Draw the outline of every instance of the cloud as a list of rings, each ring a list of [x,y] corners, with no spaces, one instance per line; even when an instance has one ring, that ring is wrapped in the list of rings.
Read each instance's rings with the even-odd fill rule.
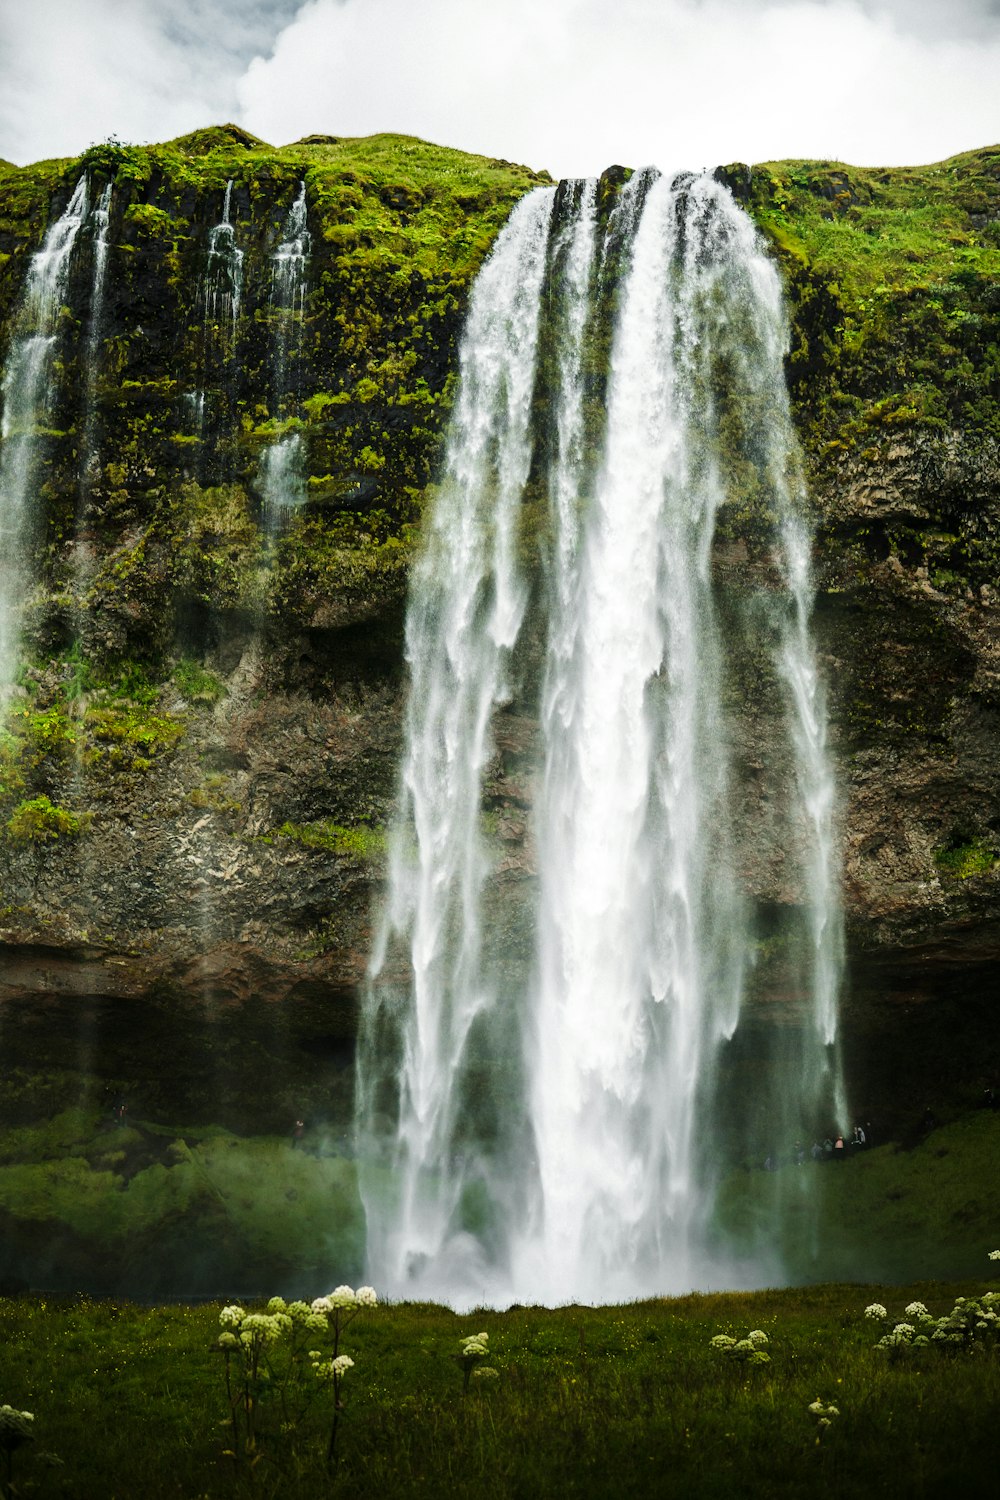
[[[812,156],[872,164],[928,161],[1000,137],[996,80],[1000,73],[1000,29],[993,4],[954,0],[946,25],[931,26],[933,6],[914,0],[603,0],[421,0],[311,0],[278,37],[271,55],[252,60],[238,88],[243,123],[271,140],[289,140],[313,130],[355,135],[390,129],[550,168],[557,175],[591,174],[611,161],[697,166],[725,160]]]
[[[72,154],[113,133],[126,140],[162,140],[202,125],[234,119],[276,145],[312,132],[358,135],[393,129],[574,175],[593,173],[612,161],[696,166],[725,160],[812,156],[871,164],[927,161],[1000,139],[1000,0],[742,0],[218,0],[0,0],[0,154],[24,161],[52,154]]]
[[[282,27],[299,9],[299,0],[22,0],[0,0],[0,154],[21,162],[54,155],[72,155],[111,134],[133,141],[165,139],[193,128],[231,118],[238,108],[236,86],[246,64],[256,53],[267,50]]]

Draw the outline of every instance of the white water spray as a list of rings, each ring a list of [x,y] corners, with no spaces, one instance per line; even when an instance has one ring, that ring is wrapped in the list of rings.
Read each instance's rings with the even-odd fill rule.
[[[62,216],[49,228],[41,248],[31,259],[12,349],[5,365],[0,456],[0,690],[0,696],[8,693],[17,667],[20,610],[25,591],[32,491],[36,460],[53,394],[52,371],[58,340],[59,316],[64,303],[73,250],[88,209],[87,179],[81,178]]]
[[[388,1284],[401,1288],[422,1271],[447,1295],[458,1279],[475,1286],[480,1275],[478,1242],[457,1226],[467,1185],[475,1181],[481,1162],[474,1142],[461,1147],[461,1073],[473,1026],[496,1001],[482,960],[480,902],[488,865],[480,827],[481,777],[491,753],[491,713],[507,694],[505,668],[520,628],[527,597],[515,561],[515,527],[531,457],[531,410],[542,285],[553,191],[543,189],[518,205],[473,288],[460,359],[460,381],[444,478],[422,558],[414,571],[406,640],[412,680],[401,781],[401,815],[392,840],[389,901],[371,966],[372,988],[362,1042],[360,1129],[370,1135],[387,1090],[399,1120],[390,1152],[393,1183],[381,1193],[378,1166],[368,1176],[366,1199],[370,1252]],[[413,969],[409,1003],[401,1014],[388,990],[402,947]]]
[[[235,229],[231,221],[231,210],[233,183],[231,178],[226,185],[221,222],[210,231],[203,291],[207,324],[224,326],[231,341],[235,339],[242,295],[244,253],[236,244]]]
[[[308,259],[311,247],[311,237],[307,225],[306,187],[302,181],[299,193],[289,211],[283,230],[284,236],[272,259],[272,315],[276,320],[273,338],[273,369],[272,390],[275,415],[279,415],[293,393],[297,380],[290,379],[289,369],[290,357],[295,360],[296,373],[302,346]],[[257,480],[264,502],[264,516],[268,530],[274,531],[288,512],[305,502],[306,490],[301,433],[296,430],[285,433],[265,450],[262,456]]]
[[[706,1251],[717,1161],[717,1058],[738,1024],[753,929],[733,850],[725,639],[715,603],[711,556],[718,512],[728,498],[724,411],[736,406],[753,429],[754,464],[769,497],[786,592],[773,604],[776,672],[785,685],[800,881],[810,951],[806,1034],[795,1107],[815,1105],[835,1028],[842,945],[832,783],[810,621],[809,550],[782,364],[786,338],[778,278],[748,219],[713,178],[642,173],[627,184],[600,244],[594,183],[571,185],[546,245],[552,194],[539,192],[520,205],[475,287],[463,344],[460,392],[448,444],[447,474],[412,591],[407,633],[411,677],[400,815],[394,833],[386,914],[375,954],[359,1053],[358,1119],[371,1274],[394,1295],[437,1295],[451,1300],[609,1300],[725,1282]],[[535,807],[538,883],[534,976],[497,963],[492,926],[505,918],[483,895],[490,862],[480,807],[494,708],[505,699],[505,668],[523,622],[527,587],[514,563],[516,512],[529,477],[534,359],[543,305],[554,428],[548,477],[547,646],[540,707],[544,750]],[[604,406],[588,392],[609,294],[616,304]]]

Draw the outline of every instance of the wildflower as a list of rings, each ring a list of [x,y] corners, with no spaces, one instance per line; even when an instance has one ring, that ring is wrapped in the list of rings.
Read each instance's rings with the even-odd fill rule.
[[[327,1299],[330,1304],[331,1308],[354,1308],[357,1304],[357,1298],[353,1288],[347,1285],[341,1285],[328,1295]]]
[[[329,1296],[315,1298],[311,1304],[311,1310],[313,1314],[322,1315],[330,1313],[333,1309],[333,1305]]]
[[[230,1331],[224,1331],[219,1335],[217,1343],[220,1349],[228,1350],[237,1349],[239,1346],[239,1341],[235,1334]]]
[[[375,1306],[377,1303],[377,1296],[375,1290],[370,1286],[358,1287],[356,1294],[357,1303],[361,1306]]]
[[[710,1341],[710,1347],[718,1349],[726,1349],[735,1347],[736,1340],[728,1335],[724,1334],[716,1334]]]
[[[991,1261],[1000,1261],[1000,1249],[989,1252],[988,1257]]]
[[[287,1311],[287,1305],[281,1296],[275,1296],[270,1299],[267,1304],[267,1312],[270,1314],[283,1313]]]
[[[228,1305],[220,1311],[219,1322],[225,1328],[238,1328],[247,1315],[243,1308],[237,1305]]]
[[[751,1344],[758,1345],[766,1344],[769,1342],[767,1334],[761,1330],[753,1330],[747,1335],[747,1339]]]
[[[350,1356],[341,1354],[331,1361],[331,1369],[335,1376],[343,1376],[350,1368],[354,1367],[354,1361]]]
[[[472,1375],[472,1379],[485,1380],[495,1379],[499,1378],[499,1371],[492,1367],[486,1366],[481,1366],[473,1370]]]
[[[259,1314],[250,1314],[245,1317],[239,1329],[239,1338],[243,1343],[250,1344],[257,1340],[266,1343],[275,1342],[284,1332],[287,1319],[281,1315]]]
[[[11,1449],[32,1438],[33,1413],[16,1409],[4,1403],[0,1408],[0,1447]]]
[[[922,1302],[914,1301],[907,1305],[904,1310],[906,1315],[909,1317],[925,1318],[929,1316],[927,1308]]]
[[[884,1320],[887,1316],[887,1310],[882,1304],[874,1303],[865,1308],[864,1315],[867,1318]]]

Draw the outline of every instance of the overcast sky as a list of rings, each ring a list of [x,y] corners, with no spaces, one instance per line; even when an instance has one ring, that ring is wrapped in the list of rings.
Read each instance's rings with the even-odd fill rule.
[[[555,175],[590,175],[612,162],[698,167],[725,161],[807,156],[867,164],[917,164],[1000,140],[1000,0],[304,0],[0,0],[0,155],[21,163],[55,155],[74,155],[112,134],[125,141],[161,140],[207,124],[233,120],[276,145],[316,132],[353,135],[391,129],[549,169]]]

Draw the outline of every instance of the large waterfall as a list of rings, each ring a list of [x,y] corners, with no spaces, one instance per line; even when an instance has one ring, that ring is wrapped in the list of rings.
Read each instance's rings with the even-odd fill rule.
[[[787,937],[801,957],[796,1055],[775,1088],[774,1115],[790,1131],[835,1103],[834,1043],[842,942],[832,774],[827,756],[822,691],[811,634],[810,542],[783,373],[786,334],[778,274],[727,189],[708,176],[663,177],[649,170],[630,179],[608,217],[593,181],[537,190],[517,207],[475,286],[467,320],[445,472],[411,590],[406,639],[411,681],[398,817],[358,1056],[358,1134],[372,1276],[392,1294],[472,1300],[606,1300],[719,1283],[732,1272],[711,1256],[713,1185],[722,1165],[720,1054],[738,1027],[755,952],[752,903],[737,851],[730,658],[745,614],[765,643],[787,768],[783,827],[798,894]],[[498,859],[481,801],[498,709],[516,692],[526,699],[540,650],[535,702],[542,730],[533,790],[536,877],[527,939],[489,877]],[[722,614],[712,557],[720,508],[739,499],[767,517],[769,584],[751,609]],[[520,525],[525,506],[544,537],[540,580]],[[520,941],[530,954],[520,966],[504,953]]]
[[[20,608],[25,590],[25,555],[32,514],[31,500],[37,450],[52,397],[51,381],[73,249],[88,213],[88,186],[85,176],[78,183],[63,214],[49,229],[42,245],[31,260],[14,338],[4,371],[2,431],[0,435],[0,679],[0,694],[10,687],[17,665]]]

